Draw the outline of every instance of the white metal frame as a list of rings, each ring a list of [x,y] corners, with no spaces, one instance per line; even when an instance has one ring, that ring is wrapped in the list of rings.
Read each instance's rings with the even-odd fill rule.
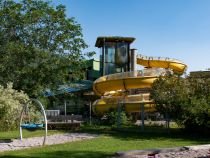
[[[23,119],[24,110],[27,108],[28,108],[28,104],[31,102],[35,102],[37,106],[38,105],[41,109],[41,113],[42,112],[44,118],[45,128],[45,133],[43,143],[43,145],[45,145],[47,137],[47,119],[44,107],[40,101],[36,99],[33,99],[33,98],[29,100],[23,107],[20,118],[20,139],[22,140],[23,137],[22,132],[22,127],[21,127]]]

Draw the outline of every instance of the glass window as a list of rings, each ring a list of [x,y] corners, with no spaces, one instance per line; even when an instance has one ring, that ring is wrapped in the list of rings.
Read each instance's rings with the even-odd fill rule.
[[[115,48],[108,48],[108,62],[110,63],[114,63],[115,61]]]
[[[115,63],[120,66],[123,67],[126,65],[127,65],[128,61],[128,56],[127,43],[123,43],[119,42],[121,43],[117,43],[117,45],[115,57],[116,60]]]
[[[115,61],[115,43],[109,42],[108,42],[104,45],[106,45],[105,48],[105,62],[112,63],[116,62]]]
[[[105,63],[105,75],[116,73],[115,68],[115,64],[111,63]]]
[[[100,65],[102,66],[103,64],[103,71],[104,75],[106,75],[120,72],[124,72],[128,71],[128,57],[129,53],[128,48],[129,50],[129,44],[124,42],[106,42],[105,45],[104,49],[102,51],[104,54],[103,58],[105,59],[100,61],[104,62],[105,63]]]

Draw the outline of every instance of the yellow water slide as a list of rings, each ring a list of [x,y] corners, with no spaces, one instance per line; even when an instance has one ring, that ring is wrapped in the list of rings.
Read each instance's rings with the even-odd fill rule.
[[[137,54],[137,64],[144,66],[148,68],[155,68],[153,67],[160,68],[171,69],[174,73],[183,74],[186,69],[187,69],[187,65],[180,61],[175,59],[166,58],[156,57],[151,57],[143,56],[139,54],[138,56]]]
[[[94,113],[101,115],[107,112],[111,109],[115,109],[118,107],[119,103],[123,103],[125,108],[126,112],[140,112],[140,104],[143,103],[144,105],[145,111],[152,112],[150,111],[155,111],[155,106],[152,100],[149,100],[149,93],[145,94],[139,94],[135,95],[129,94],[128,90],[142,89],[146,89],[151,88],[153,82],[161,75],[165,75],[167,71],[173,71],[174,73],[183,74],[187,67],[188,66],[180,61],[174,59],[164,58],[158,58],[150,57],[139,55],[137,55],[137,64],[144,66],[145,68],[144,70],[128,72],[112,74],[111,75],[103,76],[99,78],[94,82],[93,87],[94,92],[99,96],[102,96],[102,98],[94,102],[93,109]]]

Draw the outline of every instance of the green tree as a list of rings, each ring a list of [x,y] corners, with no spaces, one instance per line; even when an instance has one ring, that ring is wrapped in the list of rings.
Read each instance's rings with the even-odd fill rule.
[[[153,90],[152,91],[150,96],[155,102],[157,110],[165,114],[165,113],[169,114],[172,118],[176,119],[180,116],[176,116],[182,112],[182,106],[184,106],[183,104],[185,103],[188,95],[188,89],[185,84],[186,80],[182,78],[177,78],[176,76],[168,75],[170,76],[161,77],[157,80],[154,83],[152,87]]]
[[[193,78],[191,77],[183,78],[170,75],[170,76],[161,77],[155,81],[152,87],[151,97],[155,102],[157,110],[162,113],[168,113],[170,117],[171,117],[178,123],[189,129],[199,130],[206,129],[210,127],[210,79],[206,78]]]
[[[77,74],[76,77],[80,75],[85,64],[84,59],[85,54],[81,53],[87,46],[83,39],[82,30],[81,26],[76,22],[74,18],[68,18],[65,13],[66,9],[64,5],[60,5],[53,7],[49,1],[35,0],[23,0],[20,2],[16,2],[12,0],[0,0],[0,75],[0,84],[4,85],[9,82],[13,82],[14,89],[22,90],[31,96],[36,96],[46,88],[50,88],[63,83],[68,75],[70,69],[73,74]]]
[[[187,77],[189,89],[190,92],[188,96],[188,101],[185,107],[184,112],[185,110],[185,114],[183,117],[183,123],[187,128],[192,129],[202,130],[210,128],[210,79],[208,78],[193,78],[189,77],[188,79]]]

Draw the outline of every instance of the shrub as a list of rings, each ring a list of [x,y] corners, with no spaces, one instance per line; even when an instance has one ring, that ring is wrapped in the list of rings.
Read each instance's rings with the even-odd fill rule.
[[[118,112],[114,111],[107,113],[106,116],[106,124],[111,125],[117,125],[118,121]],[[126,114],[123,110],[120,114],[120,121],[121,125],[126,125],[128,123],[128,119]]]
[[[0,131],[7,131],[12,130],[17,128],[19,124],[21,110],[22,108],[22,104],[23,104],[30,99],[29,98],[24,92],[13,89],[13,84],[8,82],[7,87],[4,88],[4,87],[0,85],[0,124]]]

